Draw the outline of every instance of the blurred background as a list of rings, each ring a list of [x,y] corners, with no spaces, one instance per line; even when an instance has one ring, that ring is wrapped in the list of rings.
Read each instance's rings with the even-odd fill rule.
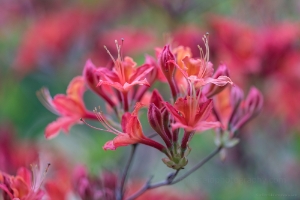
[[[0,163],[0,170],[14,174],[19,166],[28,166],[40,153],[40,159],[46,162],[58,163],[56,170],[61,172],[49,175],[50,179],[65,180],[76,165],[85,165],[91,174],[98,175],[102,170],[109,169],[117,171],[123,168],[130,149],[126,147],[113,151],[104,151],[102,147],[106,141],[113,138],[113,134],[97,131],[85,126],[78,125],[72,128],[69,135],[61,134],[53,140],[45,140],[44,135],[44,128],[57,117],[42,106],[35,93],[45,85],[53,95],[64,92],[72,78],[81,74],[86,60],[91,59],[97,66],[106,64],[111,59],[103,47],[105,44],[114,56],[116,52],[114,40],[124,38],[123,54],[132,57],[139,64],[143,63],[145,54],[155,55],[155,48],[164,46],[168,42],[172,41],[173,46],[183,45],[191,48],[194,56],[200,55],[197,45],[203,45],[202,36],[209,31],[210,51],[210,59],[215,68],[221,63],[225,63],[229,69],[232,80],[247,92],[252,85],[260,89],[264,97],[264,106],[260,115],[243,128],[239,144],[228,151],[224,162],[217,156],[194,174],[178,184],[164,188],[171,191],[178,187],[189,195],[195,194],[198,199],[299,199],[300,177],[300,49],[300,2],[296,0],[285,1],[281,0],[213,0],[209,1],[193,0],[126,0],[117,2],[106,0],[80,0],[70,1],[48,0],[0,0]],[[140,145],[130,176],[142,182],[154,174],[154,180],[162,180],[170,170],[161,161],[162,155],[147,147]],[[191,143],[192,150],[188,166],[192,166],[214,149],[214,136],[211,131],[195,136]],[[89,91],[85,95],[86,107],[92,109],[104,102]],[[150,131],[147,121],[143,119],[145,132]],[[165,90],[160,91],[169,98],[168,87],[164,85]],[[71,187],[67,180],[64,184],[59,189]]]

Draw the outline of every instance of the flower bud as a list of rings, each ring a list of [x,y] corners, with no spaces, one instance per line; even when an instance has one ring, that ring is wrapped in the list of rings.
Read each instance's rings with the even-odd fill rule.
[[[159,109],[159,108],[156,107],[154,103],[151,103],[149,107],[148,114],[148,120],[151,126],[162,138],[168,147],[172,146],[171,145],[170,139],[165,133],[163,127],[162,115]]]
[[[231,88],[230,97],[230,102],[232,109],[230,118],[228,122],[229,126],[236,123],[239,120],[240,116],[238,116],[239,108],[242,101],[243,101],[244,95],[243,91],[237,86],[235,84],[235,86]]]
[[[170,47],[169,45],[166,45],[160,54],[159,59],[159,63],[163,73],[165,76],[169,84],[174,101],[175,100],[176,100],[178,92],[179,92],[177,84],[175,80],[174,81],[175,70],[176,72],[175,59],[176,61],[174,54],[171,52]]]
[[[164,106],[163,101],[164,101],[162,97],[158,91],[159,90],[154,89],[156,90],[153,90],[152,95],[150,101],[150,103],[153,103],[156,107],[160,109]]]
[[[244,104],[246,112],[251,115],[251,118],[257,115],[260,111],[262,107],[263,103],[263,97],[259,90],[254,87],[252,87],[246,99]]]
[[[231,122],[231,131],[234,133],[259,113],[262,107],[263,103],[263,98],[261,93],[256,88],[252,87],[246,99],[246,100],[243,101],[237,109],[235,113],[233,114]]]
[[[244,98],[244,94],[242,90],[237,86],[236,85],[232,87],[231,90],[230,98],[231,106],[234,108],[238,106],[239,106],[239,105],[243,99]]]
[[[168,61],[174,60],[175,62],[175,57],[173,53],[171,52],[170,47],[169,45],[166,45],[163,49],[159,57],[160,59],[159,58],[161,68],[164,74],[168,80],[172,78],[174,75],[175,69],[176,69],[175,65],[171,62]]]

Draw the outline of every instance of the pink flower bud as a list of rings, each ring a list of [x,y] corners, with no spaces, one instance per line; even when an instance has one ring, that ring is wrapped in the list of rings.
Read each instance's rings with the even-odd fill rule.
[[[165,76],[169,84],[174,101],[175,100],[176,100],[178,92],[179,92],[177,84],[175,80],[174,79],[175,72],[176,70],[175,61],[175,57],[173,53],[171,52],[170,47],[169,45],[166,45],[160,54],[159,59],[159,63],[163,73]]]
[[[244,94],[242,90],[237,86],[236,85],[231,88],[230,101],[233,108],[237,107],[243,99],[244,98]]]
[[[174,74],[176,67],[172,62],[168,62],[172,60],[175,61],[175,57],[173,53],[171,52],[170,47],[169,45],[166,45],[163,49],[159,57],[160,59],[159,58],[161,68],[164,74],[168,80],[172,78],[174,75]]]
[[[245,104],[244,104],[246,112],[250,114],[251,116],[251,118],[257,115],[260,111],[262,107],[263,103],[263,97],[259,90],[254,87],[252,87],[245,101]]]
[[[170,138],[166,134],[163,127],[163,121],[161,111],[156,107],[154,103],[151,103],[149,107],[148,114],[148,120],[152,128],[161,136],[165,143],[166,143],[167,147],[170,147],[171,145]]]
[[[163,103],[164,101],[162,97],[158,91],[159,90],[154,89],[156,90],[153,90],[152,95],[150,101],[150,103],[153,103],[157,108],[161,109],[164,105]]]

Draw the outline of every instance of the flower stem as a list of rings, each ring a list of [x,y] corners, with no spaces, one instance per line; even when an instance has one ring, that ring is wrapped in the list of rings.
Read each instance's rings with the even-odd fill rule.
[[[169,176],[164,180],[163,181],[152,184],[151,183],[151,179],[145,183],[145,185],[138,191],[127,199],[128,200],[134,200],[148,190],[163,186],[170,185],[172,185],[179,182],[187,177],[198,169],[202,166],[217,154],[220,152],[223,147],[221,146],[220,146],[216,149],[201,161],[192,168],[189,170],[184,174],[178,178],[176,180],[176,176],[178,175],[179,170],[178,170],[173,174],[170,176]]]
[[[117,199],[121,200],[123,199],[124,191],[124,186],[129,172],[130,166],[131,168],[132,161],[134,157],[136,151],[137,145],[138,144],[134,144],[130,146],[132,146],[132,147],[128,162],[127,163],[122,176],[119,189],[117,196]]]

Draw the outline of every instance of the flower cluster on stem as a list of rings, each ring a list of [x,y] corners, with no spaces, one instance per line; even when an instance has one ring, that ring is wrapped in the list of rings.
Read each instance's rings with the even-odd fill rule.
[[[247,98],[243,101],[243,92],[231,81],[226,65],[221,63],[215,72],[212,64],[209,60],[209,39],[207,33],[203,38],[205,49],[199,48],[199,57],[193,57],[189,47],[182,47],[172,48],[170,44],[156,50],[156,58],[146,56],[145,63],[138,67],[132,58],[123,56],[122,48],[123,38],[121,45],[115,41],[118,54],[116,59],[105,46],[106,51],[113,61],[106,66],[96,67],[91,60],[87,61],[82,74],[72,80],[67,91],[67,95],[56,95],[52,100],[47,89],[42,90],[39,95],[46,107],[60,116],[58,120],[47,126],[45,135],[48,139],[56,136],[62,128],[66,133],[76,123],[84,123],[98,130],[114,134],[115,138],[104,143],[103,150],[114,150],[120,147],[133,145],[136,152],[136,145],[143,144],[156,149],[167,156],[162,161],[169,167],[177,171],[174,175],[161,185],[173,184],[181,180],[197,169],[225,147],[230,147],[236,144],[236,133],[241,127],[258,113],[262,106],[262,96],[256,88],[251,89]],[[188,154],[192,150],[189,144],[195,134],[200,133],[209,129],[216,129],[219,134],[216,139],[218,148],[208,158],[201,162],[176,181],[177,174],[188,164]],[[93,113],[85,108],[83,100],[83,92],[88,88],[105,101],[107,105],[107,111],[113,110],[119,121],[115,121],[100,109],[95,109]],[[160,142],[144,134],[140,120],[139,111],[146,107],[148,120],[156,135],[160,137]],[[170,90],[170,101],[165,100],[157,89],[150,91],[149,89],[157,81],[168,83]],[[126,167],[119,189],[118,198],[122,199],[124,195],[123,190],[129,168]],[[97,128],[90,125],[86,120],[98,120],[104,128]],[[223,101],[229,102],[230,106],[224,107]],[[148,185],[144,190],[157,187]],[[128,167],[133,158],[130,157]]]

